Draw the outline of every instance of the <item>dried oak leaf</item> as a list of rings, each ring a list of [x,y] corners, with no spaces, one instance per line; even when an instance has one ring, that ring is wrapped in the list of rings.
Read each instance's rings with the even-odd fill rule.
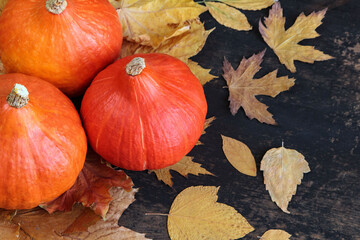
[[[295,150],[291,149],[287,149],[283,147],[270,149],[266,152],[261,162],[260,170],[262,170],[264,175],[264,182],[273,202],[277,204],[279,208],[286,213],[290,213],[287,209],[289,203],[292,197],[296,192],[297,185],[300,185],[304,173],[310,172],[309,166],[303,155]]]
[[[263,59],[265,52],[265,50],[258,54],[251,56],[249,59],[243,58],[237,69],[235,71],[226,58],[225,57],[223,71],[224,72],[223,76],[227,83],[229,90],[230,111],[234,116],[238,111],[241,106],[250,119],[256,118],[259,122],[275,125],[276,123],[272,116],[272,114],[267,111],[268,106],[258,101],[255,96],[258,95],[267,95],[273,97],[277,96],[280,92],[285,91],[294,85],[295,79],[285,76],[277,78],[277,70],[270,73],[259,79],[253,79],[254,75],[261,69],[260,65]]]
[[[216,21],[225,26],[237,30],[242,31],[240,30],[248,31],[252,29],[252,27],[249,23],[245,15],[236,9],[225,4],[218,2],[205,2],[206,7],[207,6],[210,13],[215,19]]]
[[[132,181],[122,170],[116,170],[101,162],[101,157],[97,155],[92,151],[89,151],[83,168],[72,188],[71,188],[53,201],[42,204],[41,207],[45,209],[50,213],[58,210],[61,211],[70,211],[75,202],[82,203],[84,206],[92,208],[96,213],[103,217],[106,215],[109,207],[109,203],[112,199],[109,190],[112,187],[121,187],[128,191],[130,191],[133,185]]]
[[[206,11],[206,8],[196,3],[192,0],[184,0],[180,1],[176,0],[148,0],[144,1],[134,0],[110,0],[110,2],[117,10],[123,31],[123,35],[126,40],[139,43],[142,45],[147,45],[156,48],[166,39],[184,27],[186,21],[196,19],[202,12]]]
[[[244,174],[251,176],[256,176],[257,172],[256,163],[254,157],[251,152],[249,148],[243,143],[235,139],[221,135],[223,142],[223,150],[225,155],[227,159],[235,169]]]
[[[267,231],[261,236],[260,240],[289,240],[291,236],[290,234],[282,230],[276,229],[271,229]]]
[[[150,170],[149,173],[150,173],[154,172],[156,175],[159,181],[163,181],[163,182],[171,187],[172,185],[173,187],[172,177],[170,173],[170,169],[176,171],[182,175],[182,176],[187,177],[189,173],[197,176],[200,174],[214,175],[205,169],[201,167],[201,164],[194,162],[193,161],[193,157],[185,156],[180,161],[175,164],[162,169],[154,170]]]
[[[270,11],[268,18],[265,18],[265,27],[260,20],[259,25],[259,30],[264,40],[274,51],[278,57],[281,63],[285,65],[291,72],[297,72],[294,64],[294,60],[297,60],[308,63],[314,63],[314,61],[321,61],[334,58],[316,49],[312,46],[305,46],[297,44],[302,40],[314,38],[320,36],[315,30],[321,24],[326,12],[326,9],[318,12],[314,12],[307,16],[302,13],[300,14],[293,25],[285,31],[285,19],[283,16],[283,11],[281,7],[280,2],[276,2]]]
[[[180,192],[173,202],[168,215],[168,232],[172,240],[195,239],[213,239],[220,240],[235,239],[243,237],[254,229],[241,214],[236,211],[233,207],[217,202],[218,197],[217,194],[220,187],[208,186],[192,186]]]

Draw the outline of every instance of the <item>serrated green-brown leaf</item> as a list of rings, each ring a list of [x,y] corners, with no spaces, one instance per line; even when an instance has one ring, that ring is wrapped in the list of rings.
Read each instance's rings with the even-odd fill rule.
[[[266,152],[261,162],[260,170],[262,170],[264,174],[264,182],[273,202],[277,204],[279,208],[286,213],[290,213],[287,209],[288,205],[291,200],[292,196],[296,194],[297,185],[300,185],[304,173],[310,172],[309,166],[303,155],[295,150],[291,149],[287,149],[283,147],[270,149]]]
[[[217,202],[217,193],[219,189],[218,187],[210,186],[193,186],[182,191],[174,200],[168,215],[168,230],[171,240],[198,240],[202,239],[213,240],[224,240],[241,238],[250,232],[254,230],[254,229],[241,214],[236,211],[233,207]]]
[[[226,3],[226,4],[240,9],[247,10],[258,10],[266,8],[274,4],[274,0],[217,0],[220,2]]]
[[[252,29],[251,25],[249,24],[247,19],[245,15],[236,9],[225,4],[217,2],[205,2],[205,3],[208,8],[211,15],[221,24],[227,27],[232,28],[239,31],[243,30],[244,31],[248,31]]]
[[[282,230],[276,229],[270,229],[264,233],[260,239],[261,240],[289,240],[291,236],[290,234]]]
[[[265,50],[258,54],[254,55],[248,59],[243,58],[237,69],[235,71],[226,58],[224,61],[223,72],[224,72],[223,76],[227,83],[229,90],[230,111],[234,116],[238,111],[241,106],[250,119],[256,118],[259,122],[275,125],[276,123],[271,113],[267,111],[268,106],[267,106],[256,99],[255,95],[267,95],[273,97],[277,96],[280,92],[285,91],[294,85],[295,79],[285,76],[281,77],[277,77],[277,70],[271,72],[259,79],[253,79],[254,75],[261,69],[260,65],[262,61],[265,51]]]
[[[259,30],[266,43],[272,48],[278,57],[281,63],[285,65],[291,72],[296,72],[294,61],[296,60],[308,63],[314,63],[314,61],[321,61],[334,58],[316,49],[312,46],[305,46],[297,44],[301,41],[305,39],[317,38],[320,35],[314,30],[321,24],[326,12],[326,9],[318,12],[314,12],[307,16],[303,13],[299,15],[295,22],[290,28],[285,31],[285,20],[281,6],[279,2],[276,2],[273,6],[269,13],[269,17],[264,19],[265,27],[260,20],[259,25]]]

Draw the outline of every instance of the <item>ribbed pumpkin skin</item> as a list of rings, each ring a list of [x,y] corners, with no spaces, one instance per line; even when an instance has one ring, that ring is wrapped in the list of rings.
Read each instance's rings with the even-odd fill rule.
[[[80,111],[90,144],[97,153],[114,165],[130,170],[159,169],[176,163],[193,148],[202,133],[207,110],[207,105],[203,89],[198,80],[184,63],[179,60],[164,54],[138,54],[118,60],[97,75],[84,95]],[[135,57],[143,57],[146,65],[141,74],[135,76],[129,76],[125,71],[125,66]]]
[[[13,209],[27,209],[32,208],[44,202],[49,201],[59,196],[73,185],[84,164],[87,148],[87,142],[85,132],[82,126],[80,117],[72,103],[62,92],[49,83],[39,79],[21,74],[6,74],[0,76],[0,160],[1,164],[0,173],[0,208]],[[6,101],[6,97],[11,91],[15,83],[23,84],[29,92],[29,101],[26,106],[19,109],[11,107]]]
[[[120,52],[122,41],[122,29],[116,11],[107,0],[67,0],[67,7],[61,14],[57,15],[48,12],[45,6],[46,0],[9,0],[0,16],[0,57],[8,73],[17,72],[39,77],[52,83],[69,96],[75,96],[83,93],[97,73],[117,58]]]

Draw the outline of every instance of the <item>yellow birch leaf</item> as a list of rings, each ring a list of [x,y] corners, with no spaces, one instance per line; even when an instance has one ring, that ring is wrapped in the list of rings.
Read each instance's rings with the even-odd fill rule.
[[[172,185],[173,187],[172,177],[170,173],[170,169],[176,171],[182,175],[182,176],[187,177],[188,174],[192,174],[198,176],[199,174],[203,174],[214,175],[205,169],[201,167],[201,164],[194,162],[193,161],[193,157],[185,156],[179,162],[175,164],[162,169],[154,170],[150,170],[149,173],[150,173],[154,172],[156,175],[159,181],[163,181],[163,182],[171,187]]]
[[[270,149],[266,152],[261,162],[260,170],[262,170],[264,175],[264,183],[271,197],[272,201],[276,203],[280,209],[286,213],[290,213],[287,209],[288,205],[291,200],[292,196],[296,194],[297,185],[300,185],[304,173],[310,172],[309,166],[303,155],[295,150],[291,149],[287,149],[283,147]]]
[[[226,5],[226,4],[215,2],[205,2],[205,3],[208,8],[211,15],[221,24],[227,27],[232,28],[236,30],[240,30],[248,31],[252,29],[252,26],[249,24],[247,19],[245,15],[236,9]]]
[[[265,51],[264,49],[261,53],[254,55],[248,59],[243,58],[237,69],[235,71],[225,57],[223,69],[224,73],[223,76],[227,83],[229,90],[230,111],[234,116],[238,111],[241,106],[250,119],[256,118],[259,122],[275,125],[276,123],[271,113],[267,111],[268,106],[267,106],[256,99],[255,95],[267,95],[273,97],[277,96],[280,92],[285,91],[294,85],[295,79],[285,76],[277,78],[277,70],[271,72],[259,79],[253,79],[254,75],[261,69],[260,65],[262,61]]]
[[[211,127],[212,122],[217,118],[213,116],[214,117],[212,117],[205,119],[204,128],[202,134],[202,135],[206,134],[206,130],[210,125]],[[199,139],[198,142],[197,141],[196,145],[202,145],[202,143]]]
[[[227,159],[235,169],[244,174],[251,176],[256,176],[257,172],[256,163],[254,158],[248,146],[241,142],[235,139],[221,135],[223,142],[223,150],[225,155]]]
[[[217,0],[220,2],[226,3],[226,4],[240,9],[247,10],[258,10],[266,8],[274,4],[274,0]]]
[[[271,229],[267,231],[261,236],[260,240],[289,240],[291,236],[290,234],[282,230],[276,229]]]
[[[254,229],[241,214],[236,211],[233,207],[217,202],[218,197],[217,194],[220,187],[208,186],[193,186],[184,190],[175,198],[168,215],[168,232],[172,240],[197,240],[201,239],[214,240],[224,240],[241,238],[250,232],[254,230]]]
[[[202,67],[197,63],[191,60],[189,60],[185,62],[192,72],[199,80],[202,85],[204,85],[208,82],[217,77],[211,74],[210,73],[211,69],[205,69]]]
[[[117,10],[121,24],[122,24],[124,38],[130,41],[141,43],[143,45],[148,45],[156,48],[168,37],[174,34],[177,30],[182,28],[188,19],[189,20],[196,19],[202,12],[206,11],[206,8],[196,3],[192,0],[184,0],[180,1],[176,0],[115,0],[109,0]]]
[[[321,24],[326,12],[326,9],[318,12],[312,12],[310,15],[306,16],[302,12],[298,17],[293,25],[285,31],[285,19],[283,16],[283,11],[281,7],[280,2],[276,2],[273,6],[269,13],[269,17],[264,19],[265,27],[260,20],[259,25],[259,30],[264,40],[274,51],[278,57],[281,63],[285,65],[292,73],[296,72],[294,61],[296,60],[308,63],[314,63],[314,61],[321,61],[334,58],[316,49],[312,46],[305,46],[297,44],[304,39],[311,39],[320,36],[315,30]]]

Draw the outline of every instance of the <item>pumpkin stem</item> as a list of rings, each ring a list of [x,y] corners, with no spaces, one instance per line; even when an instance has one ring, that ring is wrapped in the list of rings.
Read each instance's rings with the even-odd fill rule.
[[[26,88],[26,87],[20,84],[15,84],[12,90],[8,96],[7,97],[7,101],[8,103],[11,107],[20,108],[24,107],[28,102],[29,100],[29,93]]]
[[[134,57],[126,66],[126,72],[128,75],[135,76],[140,74],[145,67],[145,60],[143,58],[139,57]]]
[[[65,0],[47,0],[46,3],[46,9],[50,12],[57,15],[63,12],[67,6],[67,1]]]

